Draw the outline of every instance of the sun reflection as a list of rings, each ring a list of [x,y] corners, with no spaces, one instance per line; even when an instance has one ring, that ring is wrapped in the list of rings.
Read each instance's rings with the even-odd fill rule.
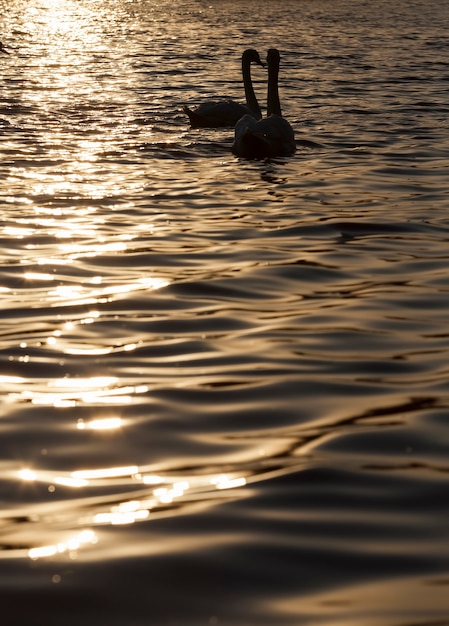
[[[155,485],[163,483],[163,479],[161,476],[155,475],[146,475],[136,474],[136,478],[140,480],[145,484],[151,485]]]
[[[121,510],[117,510],[107,513],[99,513],[94,516],[93,521],[96,524],[100,524],[121,525],[134,523],[149,518],[149,509],[139,509],[131,511]]]
[[[48,383],[49,388],[55,388],[59,390],[43,392],[30,389],[27,379],[11,377],[3,377],[4,382],[26,385],[28,387],[19,393],[11,393],[7,396],[10,402],[30,402],[34,405],[61,407],[73,407],[80,403],[92,405],[99,404],[115,404],[120,405],[133,403],[136,395],[148,392],[148,385],[125,386],[121,387],[116,385],[118,381],[115,377],[95,378],[65,378],[57,379]],[[119,427],[118,421],[104,423],[104,428],[115,428]],[[95,424],[96,429],[101,428],[101,424]]]
[[[129,477],[138,473],[138,466],[126,466],[124,467],[117,467],[88,470],[80,470],[72,472],[71,476],[74,478],[78,478],[88,480],[94,480],[108,478]]]
[[[211,484],[215,485],[217,489],[229,489],[238,487],[246,485],[246,479],[241,477],[239,478],[231,478],[226,475],[221,475],[212,479],[211,480]]]
[[[30,549],[28,552],[29,557],[33,560],[40,558],[54,556],[66,552],[73,552],[78,550],[82,546],[88,544],[95,544],[97,540],[96,534],[91,530],[84,530],[64,542],[60,542],[57,544],[44,546]]]
[[[5,227],[3,230],[3,234],[12,237],[16,239],[22,239],[26,237],[30,236],[34,234],[34,229],[29,228],[15,227]]]
[[[80,478],[72,477],[55,477],[52,482],[59,485],[64,486],[70,487],[77,488],[83,487],[88,485],[88,481],[84,479]]]
[[[79,389],[92,388],[100,386],[104,387],[117,384],[119,379],[113,376],[107,376],[109,377],[71,378],[56,379],[49,385],[58,388],[62,387],[65,389],[70,388]]]
[[[80,477],[67,475],[63,476],[54,476],[53,473],[45,470],[36,471],[29,468],[23,468],[17,472],[17,476],[22,480],[26,482],[42,482],[51,485],[56,484],[69,487],[76,488],[84,487],[88,485],[88,481]]]
[[[125,284],[116,285],[94,288],[88,288],[81,285],[59,285],[54,289],[49,290],[47,294],[47,301],[59,307],[64,306],[70,307],[82,304],[92,304],[105,303],[109,301],[115,296],[126,294],[131,292],[150,289],[155,290],[160,289],[171,284],[167,280],[159,278],[147,277],[143,277],[135,281]],[[97,277],[91,283],[97,286],[103,282]],[[43,280],[40,273],[38,279]],[[95,256],[97,252],[91,254]]]
[[[86,422],[81,418],[77,421],[77,429],[80,430],[90,429],[91,430],[111,430],[121,428],[122,424],[121,418],[117,417],[112,417],[110,418],[106,418],[98,419]]]
[[[35,481],[37,477],[37,473],[32,470],[26,468],[21,470],[18,473],[19,478],[25,481]]]
[[[158,488],[153,491],[153,495],[158,499],[160,503],[172,503],[174,499],[182,497],[189,488],[189,483],[185,481],[175,483],[169,488],[161,487],[163,488]]]
[[[24,274],[24,278],[27,280],[34,280],[51,281],[55,280],[55,276],[50,274],[41,273],[33,272],[28,272]]]
[[[33,34],[35,39],[40,35],[42,40],[55,44],[59,42],[55,55],[65,52],[66,56],[70,49],[78,49],[82,46],[86,47],[99,45],[99,34],[91,28],[93,12],[98,13],[98,3],[89,3],[93,6],[81,4],[72,0],[40,0],[39,3],[28,4],[23,16],[24,24],[28,31]],[[55,72],[58,79],[63,72]],[[58,52],[60,47],[63,52]]]
[[[79,470],[64,475],[54,476],[49,471],[35,471],[29,468],[22,468],[17,475],[24,481],[41,481],[48,482],[54,493],[54,485],[78,488],[109,481],[122,485],[124,480],[130,481],[130,485],[140,484],[146,486],[141,498],[135,498],[135,485],[133,489],[134,497],[109,505],[99,505],[100,509],[79,519],[79,523],[84,526],[127,525],[147,520],[152,513],[165,510],[177,500],[190,501],[195,498],[209,497],[215,490],[240,488],[247,484],[247,477],[233,473],[216,475],[193,475],[189,477],[165,477],[140,471],[136,465],[129,466]],[[31,559],[47,558],[66,552],[72,553],[86,543],[97,543],[97,535],[91,530],[83,530],[69,540],[31,549],[28,553]]]
[[[16,376],[0,375],[0,384],[4,383],[11,384],[11,383],[16,384],[21,384],[25,383],[27,379],[20,377]]]
[[[102,243],[98,242],[93,245],[88,246],[85,244],[69,243],[71,244],[61,244],[59,248],[63,254],[69,254],[72,260],[81,257],[79,256],[90,257],[95,257],[106,253],[123,252],[127,250],[127,246],[125,242],[121,241],[115,241],[117,242]],[[64,237],[70,237],[72,236],[65,233]],[[93,235],[93,232],[88,234]]]

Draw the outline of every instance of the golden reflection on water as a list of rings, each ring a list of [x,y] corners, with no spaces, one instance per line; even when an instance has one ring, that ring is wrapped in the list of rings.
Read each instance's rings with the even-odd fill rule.
[[[152,486],[152,491],[143,493],[141,498],[134,497],[110,504],[97,503],[96,511],[89,514],[79,513],[78,522],[83,530],[65,540],[28,549],[28,556],[32,559],[47,558],[68,552],[71,559],[75,558],[75,554],[80,548],[89,544],[97,543],[98,539],[96,533],[88,526],[127,525],[147,520],[151,513],[171,505],[177,501],[208,497],[216,490],[234,489],[246,486],[248,477],[234,474],[228,474],[181,477],[165,477],[140,470],[137,466],[126,466],[95,469],[80,470],[56,475],[48,471],[23,468],[17,472],[17,477],[24,482],[42,482],[49,485],[48,490],[53,493],[57,484],[64,487],[81,489],[96,484],[103,484],[115,479],[129,479],[136,485]],[[50,510],[48,513],[35,516],[36,520],[47,521],[53,516]],[[60,522],[62,514],[57,514]],[[73,516],[69,519],[73,524]]]
[[[42,107],[42,113],[52,125],[57,126],[58,120],[56,109],[65,104],[70,107],[79,100],[96,98],[100,88],[103,92],[113,89],[113,80],[100,86],[92,73],[89,61],[102,53],[109,44],[105,34],[116,16],[114,11],[106,10],[103,4],[99,2],[80,3],[75,0],[39,0],[33,3],[24,3],[21,27],[29,34],[32,47],[32,54],[30,60],[34,82],[39,85],[39,89],[28,89],[26,95],[29,104],[34,107]],[[63,173],[53,177],[53,193],[70,191],[72,184],[84,174],[83,163],[94,161],[99,147],[89,146],[84,142],[74,160],[78,164],[76,169],[71,168],[71,173]],[[62,136],[59,142],[55,142],[53,133],[53,156],[64,156],[72,148]],[[92,195],[102,193],[98,185],[92,185]]]
[[[48,381],[45,391],[30,389],[30,380],[19,377],[1,376],[0,382],[26,386],[24,391],[10,392],[7,397],[8,402],[29,402],[34,405],[61,407],[73,407],[82,403],[91,405],[100,404],[129,404],[133,402],[136,395],[146,393],[149,389],[147,385],[119,385],[118,379],[114,377],[72,378],[65,377]],[[78,422],[78,428],[87,428],[96,430],[118,428],[122,426],[121,421],[115,416],[104,421],[98,420],[92,424],[88,422],[81,427]],[[54,392],[52,388],[58,389]]]
[[[113,430],[118,429],[122,427],[123,423],[120,417],[111,417],[109,418],[105,418],[88,421],[86,421],[82,418],[78,419],[77,426],[77,430]]]
[[[103,276],[95,275],[89,279],[90,286],[60,284],[43,291],[39,289],[36,296],[40,302],[44,301],[54,307],[65,308],[82,304],[95,305],[106,303],[135,291],[157,290],[168,285],[168,280],[146,276],[121,284],[103,286]],[[104,345],[103,340],[100,345],[87,343],[84,338],[73,339],[74,332],[78,326],[93,324],[101,319],[101,312],[96,309],[92,309],[77,319],[63,320],[59,328],[54,328],[44,339],[46,346],[68,355],[95,356],[107,355],[116,352],[130,352],[138,348],[139,343],[134,341],[117,345]],[[25,280],[52,283],[62,278],[43,272],[26,272],[23,276]],[[125,393],[111,390],[108,394],[98,394],[98,402],[100,397],[123,396]],[[21,342],[20,347],[25,350],[34,342]],[[25,354],[20,357],[20,361],[26,361],[29,357]],[[135,388],[126,387],[132,393],[136,392]],[[55,399],[60,407],[61,397]],[[43,340],[39,338],[38,343],[42,344]],[[65,381],[64,386],[68,386]]]
[[[103,276],[96,275],[88,279],[89,285],[58,284],[55,288],[49,288],[44,295],[40,294],[40,299],[59,307],[67,307],[82,304],[95,304],[109,302],[115,297],[126,295],[135,291],[160,289],[170,284],[168,280],[160,278],[145,276],[123,284],[111,284],[103,286]],[[126,250],[126,245],[121,243],[98,245],[95,249],[81,245],[69,247],[71,256],[70,261],[81,256],[96,256],[106,252],[114,252]],[[57,281],[61,282],[61,277],[43,272],[25,272],[23,276],[24,280],[31,281],[53,282]],[[93,313],[77,323],[91,323],[93,316],[100,317],[99,312]],[[77,251],[76,255],[72,256],[73,249]]]
[[[107,302],[115,296],[126,294],[135,291],[152,289],[154,290],[162,288],[168,285],[169,281],[160,278],[146,277],[142,277],[135,281],[124,284],[110,285],[103,287],[90,288],[77,285],[59,285],[54,289],[47,291],[47,302],[55,302],[55,306],[72,306],[80,304],[102,303]],[[97,276],[92,279],[94,286],[102,282],[102,278]],[[121,249],[123,248],[114,246],[108,249]],[[99,253],[96,250],[95,254]]]
[[[98,37],[91,25],[96,23],[95,17],[99,15],[100,3],[94,2],[90,3],[92,7],[91,10],[86,3],[82,4],[72,0],[38,0],[37,2],[28,4],[24,7],[23,24],[34,37],[51,43],[60,42],[60,46],[55,46],[54,53],[64,57],[71,45],[82,45],[86,47],[98,44]],[[55,74],[59,79],[59,73]]]
[[[67,552],[72,553],[77,551],[80,547],[89,543],[94,545],[97,541],[97,538],[95,534],[92,530],[86,529],[71,537],[67,540],[53,545],[49,545],[30,549],[28,553],[29,557],[34,560],[40,558],[53,556]],[[75,555],[71,554],[72,558]]]

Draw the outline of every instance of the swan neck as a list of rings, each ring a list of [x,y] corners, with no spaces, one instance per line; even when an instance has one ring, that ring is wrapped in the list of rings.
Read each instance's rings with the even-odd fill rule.
[[[278,88],[279,66],[279,62],[275,59],[269,63],[268,72],[268,80],[267,103],[267,116],[273,115],[282,115]]]
[[[252,83],[251,74],[251,60],[244,56],[242,59],[242,73],[245,93],[246,103],[248,108],[254,116],[258,119],[262,118],[261,110],[256,97]]]

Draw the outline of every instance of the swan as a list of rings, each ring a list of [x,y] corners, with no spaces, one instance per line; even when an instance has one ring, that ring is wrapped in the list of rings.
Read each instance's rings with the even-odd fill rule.
[[[240,118],[246,114],[249,114],[260,120],[262,116],[261,111],[254,92],[251,79],[251,62],[255,63],[259,65],[264,66],[257,51],[253,49],[246,49],[242,55],[242,72],[246,101],[246,106],[229,99],[214,101],[209,101],[202,104],[197,108],[193,110],[184,105],[183,111],[189,118],[191,127],[196,128],[208,128],[229,127],[234,126]]]
[[[0,40],[0,52],[5,54],[9,55],[9,52],[5,49],[4,45]]]
[[[290,156],[296,151],[296,145],[294,132],[290,124],[282,115],[279,97],[278,82],[280,59],[280,52],[272,47],[267,54],[268,72],[267,117],[258,121],[250,115],[246,115],[238,121],[235,127],[235,136],[232,151],[235,155],[253,159],[280,156]]]

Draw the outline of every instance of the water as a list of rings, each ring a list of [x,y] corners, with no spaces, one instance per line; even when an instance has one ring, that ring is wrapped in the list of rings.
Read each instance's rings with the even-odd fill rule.
[[[151,626],[440,626],[449,624],[448,495],[449,316],[448,219],[449,4],[443,1],[286,0],[282,2],[168,1],[9,0],[1,3],[1,38],[11,54],[0,59],[2,86],[0,110],[1,310],[0,594],[4,624]],[[217,94],[241,100],[240,55],[247,46],[264,53],[273,45],[282,51],[280,90],[284,114],[295,129],[299,148],[294,156],[265,162],[239,160],[230,153],[233,129],[190,130],[181,109]],[[252,74],[261,103],[265,103],[265,70],[255,67]]]

